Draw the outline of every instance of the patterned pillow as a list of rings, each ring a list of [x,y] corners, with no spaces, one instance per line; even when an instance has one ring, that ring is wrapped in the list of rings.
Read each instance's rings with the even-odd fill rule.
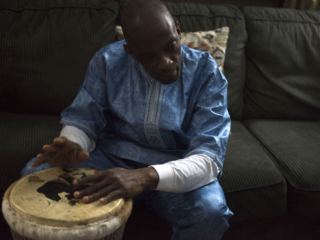
[[[224,63],[228,37],[229,33],[229,27],[223,27],[218,29],[209,31],[205,31],[181,33],[181,44],[188,46],[188,47],[202,51],[208,52],[216,62],[220,70],[223,72],[223,67]],[[118,41],[124,39],[122,30],[121,26],[116,26],[115,31],[116,29]]]
[[[229,27],[223,27],[218,29],[209,31],[205,31],[181,33],[181,44],[188,46],[188,47],[202,51],[208,52],[216,62],[220,70],[223,72],[223,67],[225,59],[225,54],[226,50],[229,31]]]

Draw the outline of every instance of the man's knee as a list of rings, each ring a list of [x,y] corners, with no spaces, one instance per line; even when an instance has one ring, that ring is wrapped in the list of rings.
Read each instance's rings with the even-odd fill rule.
[[[227,230],[229,226],[228,221],[229,218],[233,216],[233,214],[229,209],[226,204],[226,202],[224,198],[216,197],[213,198],[209,196],[203,196],[201,200],[207,214],[206,219],[207,222],[205,223],[206,225],[209,221],[211,224],[210,223],[208,227],[212,226],[211,227],[215,226],[218,230],[219,229],[223,230],[223,232]]]
[[[229,209],[226,204],[223,192],[220,194],[216,192],[206,191],[201,191],[201,190],[194,193],[188,193],[193,195],[189,200],[188,204],[182,209],[180,209],[180,212],[176,212],[174,222],[173,230],[183,239],[181,236],[184,235],[192,235],[197,236],[198,239],[220,239],[228,228],[229,226],[228,220],[233,214]],[[187,240],[186,236],[182,236]]]
[[[183,219],[179,220],[184,223],[184,227],[189,227],[196,224],[203,225],[208,225],[208,227],[212,227],[214,225],[220,228],[221,225],[228,227],[228,220],[233,214],[226,205],[226,203],[223,199],[219,198],[215,198],[207,195],[203,195],[199,197],[194,203],[192,207],[186,208],[183,214]]]

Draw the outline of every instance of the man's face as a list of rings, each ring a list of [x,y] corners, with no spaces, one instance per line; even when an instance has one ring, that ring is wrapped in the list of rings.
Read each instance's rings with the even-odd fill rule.
[[[179,22],[174,23],[171,19],[164,19],[164,23],[159,23],[159,26],[154,26],[153,30],[146,32],[147,36],[139,35],[139,37],[134,38],[131,45],[126,45],[125,49],[133,58],[142,64],[149,75],[163,84],[171,84],[179,79],[181,70],[181,50],[180,35],[181,31]]]

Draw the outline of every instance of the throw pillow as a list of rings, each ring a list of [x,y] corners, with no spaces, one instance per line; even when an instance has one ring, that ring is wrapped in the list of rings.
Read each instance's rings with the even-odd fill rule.
[[[188,46],[188,47],[202,51],[208,52],[216,62],[220,70],[223,72],[223,67],[224,63],[228,37],[229,33],[229,27],[223,27],[218,29],[209,31],[204,31],[181,33],[181,44]]]

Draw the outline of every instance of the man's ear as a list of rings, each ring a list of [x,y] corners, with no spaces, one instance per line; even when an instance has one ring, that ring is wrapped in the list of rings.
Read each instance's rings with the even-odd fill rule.
[[[138,61],[138,59],[131,48],[128,44],[123,44],[124,50],[134,59],[132,60]]]
[[[180,21],[176,21],[175,25],[176,23],[176,29],[180,39],[181,37],[181,26],[179,22]]]

